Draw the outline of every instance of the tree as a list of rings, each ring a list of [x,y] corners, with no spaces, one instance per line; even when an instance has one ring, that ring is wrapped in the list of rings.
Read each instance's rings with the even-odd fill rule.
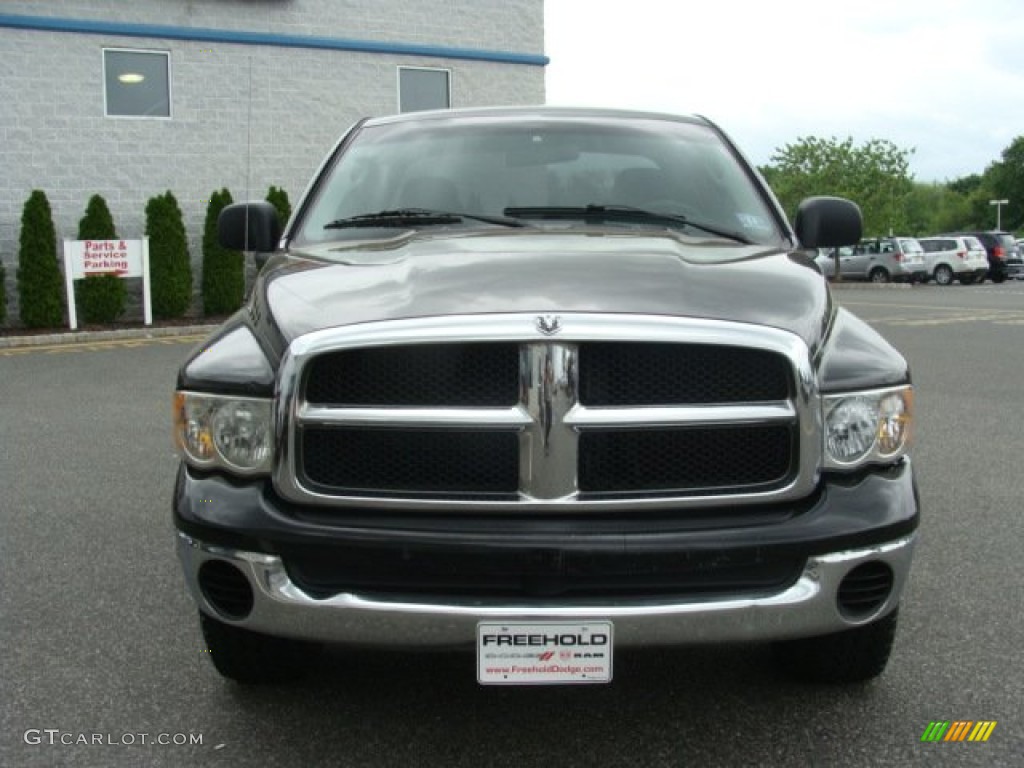
[[[1002,153],[1002,159],[987,168],[984,176],[994,194],[990,199],[1009,199],[1009,204],[1002,207],[1001,224],[1003,230],[1012,231],[1024,227],[1024,136],[1017,136]],[[994,227],[994,211],[990,211],[990,224],[987,228]]]
[[[266,201],[271,203],[277,211],[279,220],[282,228],[286,225],[291,214],[291,207],[287,193],[284,189],[271,185],[266,196]]]
[[[245,282],[244,277],[244,255],[239,251],[232,251],[224,248],[220,245],[217,234],[217,225],[220,212],[232,202],[232,196],[226,188],[212,194],[207,209],[203,241],[203,264],[202,287],[205,314],[225,314],[236,311],[243,303]]]
[[[153,312],[158,317],[167,318],[183,316],[191,304],[192,290],[192,275],[186,235],[181,211],[173,194],[168,191],[150,199],[146,207],[146,234],[150,240],[150,268]]]
[[[950,184],[938,183],[914,183],[905,200],[905,214],[907,223],[906,234],[917,236],[926,236],[944,232],[949,232],[964,228],[964,224],[970,217],[970,203],[968,197],[955,191]]]
[[[63,293],[62,276],[58,265],[56,247],[56,237],[51,210],[47,197],[42,190],[34,190],[26,201],[23,211],[19,244],[19,265],[16,273],[19,296],[20,318],[27,328],[42,328],[59,326],[63,318]]]
[[[83,320],[88,323],[111,323],[123,314],[125,306],[126,290],[123,279],[115,275],[94,275],[75,282],[76,299],[82,311]],[[79,221],[78,240],[109,240],[118,238],[110,211],[103,197],[97,194],[89,199],[84,217]]]
[[[861,145],[855,145],[851,137],[844,140],[803,137],[775,152],[769,165],[761,170],[788,214],[794,217],[799,201],[811,195],[832,195],[849,198],[859,205],[864,217],[865,234],[902,233],[907,225],[904,210],[905,199],[912,189],[912,178],[909,173],[909,159],[914,149],[902,149],[887,140],[871,139]]]

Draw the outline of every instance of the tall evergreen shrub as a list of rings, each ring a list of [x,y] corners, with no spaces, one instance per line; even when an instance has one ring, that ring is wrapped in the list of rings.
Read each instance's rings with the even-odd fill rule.
[[[57,259],[56,235],[48,200],[43,190],[34,190],[26,201],[23,211],[19,244],[19,258],[16,276],[21,320],[27,328],[40,328],[61,326],[63,316],[63,282]]]
[[[1,261],[0,264],[0,326],[6,322],[6,314],[7,310],[6,293],[5,270]]]
[[[230,192],[225,188],[212,194],[207,209],[203,240],[203,263],[202,286],[204,312],[209,315],[232,313],[241,306],[244,298],[244,255],[239,251],[233,251],[223,248],[218,241],[217,232],[218,217],[222,209],[233,202]]]
[[[266,196],[266,201],[271,203],[277,211],[280,224],[283,229],[291,215],[291,207],[287,193],[284,189],[271,185]]]
[[[191,304],[192,280],[191,266],[182,214],[174,195],[168,191],[150,199],[146,207],[146,234],[149,238],[150,267],[153,315],[163,318],[182,317]]]
[[[84,321],[88,323],[111,323],[124,313],[127,290],[123,279],[114,275],[94,275],[75,282],[77,305],[80,309]],[[117,236],[111,213],[103,197],[97,194],[89,199],[84,217],[79,221],[78,240],[115,240]]]

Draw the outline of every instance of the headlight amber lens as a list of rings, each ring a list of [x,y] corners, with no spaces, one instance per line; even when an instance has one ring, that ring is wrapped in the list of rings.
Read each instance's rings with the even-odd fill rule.
[[[273,457],[272,444],[271,401],[183,392],[176,392],[174,400],[175,442],[190,464],[204,468],[220,467],[243,474],[256,474],[270,472]]]
[[[901,392],[890,393],[881,399],[879,406],[878,449],[881,456],[889,456],[895,454],[906,446],[909,441],[910,429],[912,421],[912,390],[906,390]]]

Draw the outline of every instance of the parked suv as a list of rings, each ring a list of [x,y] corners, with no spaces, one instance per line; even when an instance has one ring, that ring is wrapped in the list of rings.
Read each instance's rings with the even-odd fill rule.
[[[956,278],[963,284],[968,285],[983,279],[988,270],[987,250],[976,237],[968,235],[962,236],[940,236],[917,239],[925,253],[925,260],[929,275],[938,285],[950,285]]]
[[[876,331],[834,301],[807,251],[859,241],[861,212],[850,200],[817,196],[800,204],[793,226],[759,176],[718,127],[703,118],[543,107],[422,112],[360,121],[344,135],[312,182],[283,231],[269,202],[240,203],[223,208],[218,225],[220,243],[234,250],[271,253],[245,306],[190,355],[179,370],[174,401],[175,438],[181,454],[173,500],[177,550],[214,666],[240,683],[285,678],[313,662],[317,643],[476,648],[463,673],[483,685],[608,683],[618,648],[659,644],[771,641],[782,668],[800,677],[837,682],[861,681],[881,674],[889,657],[920,520],[909,446],[914,394],[907,362]]]
[[[987,277],[995,283],[1000,283],[1006,280],[1011,271],[1011,265],[1015,273],[1020,271],[1021,254],[1017,244],[1012,235],[1008,233],[995,231],[977,231],[973,232],[959,233],[974,236],[980,241],[987,251],[988,265]]]
[[[1017,247],[1016,257],[1012,257],[1007,260],[1007,279],[1024,280],[1024,240],[1018,238],[1015,242]]]
[[[909,237],[881,237],[865,239],[852,247],[840,249],[840,272],[842,279],[857,280],[869,280],[876,283],[901,282],[925,282],[929,274],[924,255],[924,251],[916,239]],[[832,253],[819,253],[817,262],[825,277],[834,277],[835,265]]]

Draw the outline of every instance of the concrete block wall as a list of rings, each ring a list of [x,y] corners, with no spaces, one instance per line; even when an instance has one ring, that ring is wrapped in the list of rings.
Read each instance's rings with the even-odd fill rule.
[[[544,66],[419,55],[404,55],[17,29],[0,27],[0,159],[0,255],[7,273],[8,325],[19,324],[15,275],[22,206],[33,189],[44,189],[51,203],[58,239],[74,238],[89,197],[98,192],[108,201],[120,236],[132,239],[144,235],[144,207],[150,197],[171,189],[184,211],[197,293],[200,283],[202,228],[210,192],[227,186],[235,200],[264,197],[270,184],[285,188],[294,205],[314,169],[344,130],[360,117],[397,112],[397,66],[450,68],[453,107],[544,103]],[[0,14],[313,36],[526,54],[543,55],[543,0],[132,0],[45,0],[36,2],[4,0]],[[108,118],[104,115],[102,50],[106,47],[170,51],[171,119]]]

